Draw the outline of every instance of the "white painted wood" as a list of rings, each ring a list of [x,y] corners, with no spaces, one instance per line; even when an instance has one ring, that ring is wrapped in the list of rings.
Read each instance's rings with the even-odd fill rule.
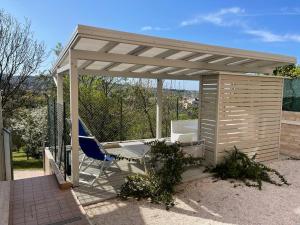
[[[71,180],[74,186],[78,186],[79,184],[79,156],[78,127],[78,77],[77,64],[77,60],[73,58],[73,50],[69,51],[70,73],[70,105],[71,125],[72,123],[71,130],[71,141],[72,151],[71,155],[72,157],[71,161],[72,165],[71,176]]]
[[[229,64],[228,68],[242,65],[243,69],[249,67],[249,72],[254,69],[254,70],[260,68],[263,64],[265,72],[270,73],[277,66],[296,63],[296,58],[280,55],[263,53],[261,52],[248,51],[239,49],[227,48],[188,42],[141,35],[98,28],[79,25],[75,31],[71,39],[66,47],[62,52],[53,68],[52,72],[54,73],[56,69],[65,63],[69,49],[73,49],[80,44],[80,39],[85,40],[85,44],[79,48],[85,50],[97,51],[99,48],[97,42],[109,42],[105,45],[110,45],[110,43],[117,44],[137,46],[138,50],[141,46],[145,49],[149,49],[153,48],[158,49],[166,49],[165,52],[174,51],[174,54],[181,52],[191,52],[191,55],[198,55],[196,58],[202,55],[220,56],[222,58],[231,57],[230,62],[234,62],[244,60],[250,60],[256,63],[245,63],[241,64],[237,63]],[[220,63],[215,63],[216,65],[220,65]]]
[[[282,124],[280,121],[280,127],[278,139],[278,143],[280,147],[281,145],[281,136]],[[282,78],[281,83],[281,99],[283,100],[284,85],[284,81]],[[283,115],[282,107],[280,107],[280,120],[281,122],[282,121]],[[277,156],[279,159],[280,155],[280,151],[278,151],[278,156]]]
[[[220,105],[220,101],[223,101],[220,98],[221,94],[220,91],[221,79],[221,75],[218,75],[218,80],[217,91],[216,110],[216,127],[215,132],[216,148],[219,142],[220,136],[219,138],[219,133],[220,127],[219,129],[220,123],[220,118],[219,111]],[[215,164],[217,164],[219,163],[218,158],[218,153],[216,150],[215,155]]]
[[[57,83],[57,103],[58,103],[62,104],[63,102],[63,98],[64,94],[63,89],[63,81],[64,77],[61,75],[57,74],[56,78],[57,82],[56,85]]]
[[[5,171],[6,181],[8,181],[13,180],[12,159],[12,153],[11,138],[11,134],[9,130],[3,129],[3,137],[4,143],[5,161]]]
[[[205,70],[221,71],[240,72],[250,72],[265,73],[269,71],[264,68],[246,68],[242,66],[230,66],[219,64],[212,64],[204,62],[195,62],[173,59],[165,59],[145,57],[140,56],[128,55],[113,53],[107,53],[90,51],[82,50],[74,50],[74,56],[78,59],[84,60],[99,61],[103,61],[121,63],[125,63],[143,65],[149,65],[165,67],[183,68]]]
[[[161,79],[157,79],[157,97],[156,114],[156,138],[159,139],[162,137],[162,112],[163,108],[162,103],[163,80]]]
[[[69,71],[70,67],[70,65],[68,64],[65,65],[57,69],[57,74],[61,74],[66,72]]]
[[[270,54],[259,52],[250,51],[238,49],[207,45],[196,43],[189,42],[156,37],[137,34],[106,29],[87,26],[82,25],[78,25],[77,32],[81,34],[84,34],[96,37],[97,35],[99,39],[107,40],[106,39],[115,41],[120,42],[142,45],[149,45],[157,47],[166,47],[179,50],[192,51],[196,51],[202,53],[209,53],[221,55],[225,55],[237,57],[245,58],[245,56],[249,56],[248,58],[260,59],[265,60],[269,60],[280,61],[280,59],[289,60],[296,59],[292,57],[281,56],[283,55]]]
[[[64,103],[63,95],[64,97],[63,82],[64,78],[62,74],[57,74],[57,110],[56,108],[57,114],[57,120],[56,118],[57,124],[57,141],[59,152],[61,151],[62,141],[63,141],[62,137],[63,131],[63,113],[59,111],[63,109],[63,101]]]
[[[247,76],[249,77],[237,76],[224,73],[220,75],[220,90],[218,114],[218,130],[216,152],[217,156],[216,160],[219,161],[227,154],[224,152],[231,150],[235,145],[242,151],[252,156],[257,153],[257,161],[263,161],[272,160],[278,158],[279,152],[279,145],[281,112],[282,90],[282,79],[271,77]],[[264,92],[267,86],[268,93]]]
[[[165,73],[155,74],[157,73],[143,72],[130,72],[126,71],[122,72],[111,71],[101,70],[94,70],[87,69],[83,70],[79,70],[78,73],[81,75],[100,76],[120,77],[134,78],[138,78],[157,79],[161,79],[180,80],[199,80],[199,75],[190,76],[176,75],[172,75]]]
[[[203,90],[202,86],[203,82],[203,78],[201,77],[199,81],[199,86],[198,93],[199,91],[198,98],[199,99],[198,106],[198,122],[197,139],[198,141],[202,140],[201,133],[201,115],[202,101],[201,96],[202,98]]]
[[[209,95],[213,94],[218,96],[218,75],[204,75],[201,79],[202,83],[201,88],[201,98],[200,103],[201,101],[200,115],[201,113],[200,122],[200,126],[201,138],[205,140],[205,151],[204,153],[207,163],[211,164],[215,164],[216,160],[216,156],[215,152],[216,146],[216,131],[217,127],[216,123],[217,117],[217,98],[212,98],[207,100]]]
[[[5,163],[5,155],[4,148],[3,131],[3,126],[2,103],[2,94],[0,90],[0,181],[5,181]]]

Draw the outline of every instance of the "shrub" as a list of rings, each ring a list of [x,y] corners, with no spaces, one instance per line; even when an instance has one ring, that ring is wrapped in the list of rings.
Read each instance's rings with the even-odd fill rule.
[[[146,175],[138,175],[128,176],[126,182],[122,186],[119,195],[120,199],[127,199],[131,197],[138,199],[150,199],[152,203],[164,203],[167,209],[175,205],[173,195],[175,191],[175,186],[182,181],[182,174],[188,166],[202,165],[202,158],[194,158],[190,156],[186,156],[178,144],[173,144],[169,145],[162,141],[155,141],[148,143],[151,147],[150,153],[149,170]]]
[[[264,181],[275,185],[280,186],[284,184],[289,185],[287,181],[279,172],[260,163],[255,161],[256,154],[251,159],[244,153],[240,151],[234,145],[234,150],[228,153],[223,162],[217,165],[215,168],[211,169],[211,172],[213,172],[215,177],[223,179],[231,179],[240,180],[244,182],[248,186],[258,187],[261,191],[262,185],[262,181]],[[278,177],[280,181],[278,182],[271,178],[272,175]],[[254,184],[250,182],[251,180]]]
[[[19,137],[21,141],[24,146],[24,150],[28,158],[30,156],[35,158],[39,158],[39,150],[43,145],[44,140],[45,142],[46,133],[47,129],[46,128],[47,125],[46,120],[47,111],[46,107],[37,107],[39,108],[25,109],[20,110],[19,115],[15,118],[11,120],[11,124],[13,133],[13,135]]]

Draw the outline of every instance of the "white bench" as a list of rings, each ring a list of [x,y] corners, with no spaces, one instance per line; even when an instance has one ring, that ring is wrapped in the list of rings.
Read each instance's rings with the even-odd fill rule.
[[[179,142],[184,143],[195,142],[197,141],[198,125],[198,119],[193,119],[195,120],[172,120],[171,123],[171,142]]]

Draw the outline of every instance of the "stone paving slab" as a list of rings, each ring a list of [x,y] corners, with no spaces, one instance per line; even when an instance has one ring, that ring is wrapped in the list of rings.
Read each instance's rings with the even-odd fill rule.
[[[10,189],[10,181],[1,181],[0,184],[0,221],[0,225],[7,225],[9,222],[9,209]]]
[[[10,225],[61,225],[65,224],[76,225],[88,225],[89,223],[85,216],[85,213],[74,197],[71,190],[67,190],[63,191],[59,189],[56,179],[54,175],[47,175],[49,176],[44,176],[26,179],[16,180],[11,183],[10,210]]]
[[[15,168],[14,173],[14,180],[16,180],[28,178],[43,176],[45,175],[43,169],[32,169],[22,170],[20,169],[16,170]]]
[[[74,188],[74,191],[81,205],[85,206],[106,200],[112,198],[116,197],[119,190],[121,186],[125,181],[125,179],[128,175],[136,173],[142,174],[144,173],[143,169],[144,169],[143,165],[137,162],[129,162],[126,160],[117,161],[120,168],[114,167],[107,169],[101,179],[96,183],[92,186],[85,183],[91,182],[94,176],[85,174],[80,174],[80,183],[79,187]],[[99,174],[99,167],[95,165],[89,168],[84,172],[87,173],[97,175]]]

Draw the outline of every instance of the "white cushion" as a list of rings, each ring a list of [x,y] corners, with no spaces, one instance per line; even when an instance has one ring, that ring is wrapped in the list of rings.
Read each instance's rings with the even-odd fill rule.
[[[184,143],[187,142],[192,142],[197,141],[198,121],[197,119],[193,120],[179,120],[171,121],[171,142],[176,142],[176,141]]]

